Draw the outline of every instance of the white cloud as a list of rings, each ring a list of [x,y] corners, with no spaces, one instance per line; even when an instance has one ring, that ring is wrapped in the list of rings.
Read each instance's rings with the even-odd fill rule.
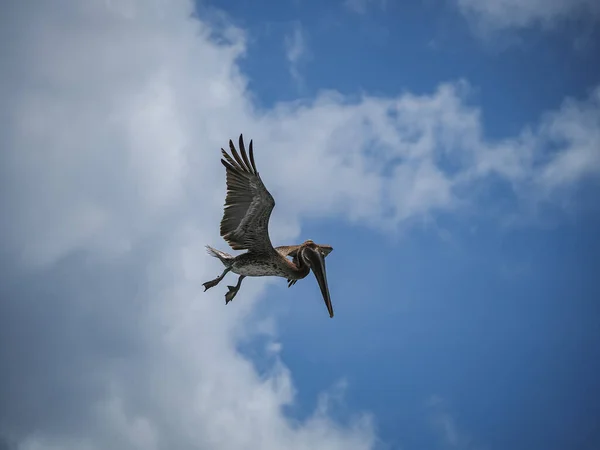
[[[105,449],[156,448],[267,449],[292,448],[369,449],[374,435],[367,416],[356,415],[356,422],[341,426],[318,410],[302,424],[294,424],[283,415],[282,406],[293,401],[295,394],[289,372],[273,355],[273,370],[264,378],[236,349],[238,340],[262,331],[245,320],[264,282],[248,283],[235,306],[224,306],[222,289],[204,294],[201,285],[219,268],[203,249],[204,244],[221,242],[217,233],[224,196],[224,179],[219,150],[228,138],[260,126],[245,95],[245,81],[234,62],[245,46],[241,32],[217,30],[189,17],[192,4],[185,1],[152,4],[133,0],[129,4],[73,1],[41,2],[32,10],[15,1],[3,15],[2,24],[8,31],[11,43],[2,42],[2,64],[9,69],[0,86],[3,99],[2,114],[10,114],[2,127],[2,209],[11,220],[2,222],[2,249],[4,260],[16,258],[34,292],[3,280],[2,325],[2,349],[3,370],[1,387],[0,434],[28,449],[67,448]],[[273,236],[291,239],[297,231],[297,223],[280,220]],[[268,174],[270,155],[265,138],[257,141],[257,161]],[[220,31],[220,45],[208,37]]]
[[[493,174],[514,185],[517,196],[532,196],[549,201],[585,177],[598,175],[598,90],[586,101],[568,100],[562,108],[544,117],[537,128],[499,143],[484,139],[478,109],[466,105],[467,83],[444,83],[430,95],[389,98],[365,97],[353,102],[334,92],[323,92],[315,100],[279,105],[268,112],[256,112],[236,60],[244,51],[245,36],[239,29],[216,27],[190,17],[191,1],[47,1],[30,9],[22,1],[8,3],[0,20],[5,37],[0,43],[1,66],[0,199],[4,219],[0,224],[0,260],[15,277],[2,279],[3,300],[0,304],[0,359],[4,362],[0,387],[0,434],[28,449],[69,448],[210,448],[371,449],[375,438],[369,417],[358,414],[352,424],[336,424],[322,404],[308,420],[298,424],[287,419],[281,408],[295,399],[292,376],[279,358],[280,350],[270,318],[250,319],[251,312],[269,280],[248,280],[232,305],[224,306],[223,288],[203,293],[202,283],[220,272],[217,261],[205,255],[203,244],[226,246],[217,234],[225,188],[219,149],[241,132],[255,141],[256,163],[277,201],[270,233],[277,244],[298,241],[301,219],[334,216],[393,231],[409,220],[468,205],[477,186]],[[238,342],[259,333],[273,339],[267,350],[273,370],[263,376],[235,349]],[[541,152],[550,143],[558,148],[551,154]]]
[[[595,0],[456,0],[461,11],[467,15],[485,23],[480,25],[494,29],[514,27],[521,28],[537,24],[547,27],[555,25],[557,22],[574,17],[586,17],[590,19],[600,19],[600,3]]]

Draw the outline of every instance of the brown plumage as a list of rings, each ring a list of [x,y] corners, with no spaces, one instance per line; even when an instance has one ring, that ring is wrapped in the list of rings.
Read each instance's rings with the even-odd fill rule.
[[[226,174],[227,192],[225,202],[224,214],[220,226],[220,234],[234,250],[249,250],[257,252],[267,252],[273,248],[269,238],[268,225],[271,213],[275,205],[275,201],[264,185],[256,168],[253,153],[253,141],[249,145],[250,161],[247,157],[242,135],[240,135],[239,144],[242,158],[239,156],[232,141],[228,141],[233,158],[221,149],[224,159],[220,160],[226,168]]]
[[[233,250],[248,250],[241,255],[233,256],[207,246],[209,254],[220,259],[226,268],[220,276],[204,284],[206,290],[218,284],[229,270],[240,275],[236,286],[228,286],[229,291],[226,295],[226,304],[233,299],[239,290],[242,280],[247,276],[277,276],[286,278],[290,287],[299,279],[305,278],[311,269],[317,280],[330,316],[334,317],[326,278],[325,257],[334,249],[330,246],[316,244],[309,239],[300,245],[273,247],[269,237],[268,224],[275,202],[272,196],[263,184],[255,164],[253,150],[253,141],[249,145],[249,158],[244,144],[242,134],[239,138],[239,154],[231,140],[229,141],[230,155],[222,148],[222,163],[226,169],[226,181],[227,189],[223,216],[220,226],[220,234]]]

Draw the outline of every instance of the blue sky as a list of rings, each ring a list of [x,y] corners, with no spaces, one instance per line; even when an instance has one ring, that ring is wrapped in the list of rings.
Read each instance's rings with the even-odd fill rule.
[[[433,229],[413,229],[399,242],[391,242],[382,235],[336,223],[310,223],[302,235],[336,244],[329,269],[341,318],[333,324],[323,318],[317,301],[306,301],[308,287],[285,292],[284,287],[270,291],[272,297],[290,296],[295,309],[280,320],[283,355],[303,396],[292,415],[310,411],[324,382],[345,376],[351,384],[346,396],[350,406],[374,411],[383,442],[408,448],[591,448],[600,442],[597,426],[600,411],[594,399],[600,394],[597,378],[600,340],[597,269],[600,263],[597,233],[600,217],[596,207],[568,217],[559,211],[549,219],[550,224],[505,228],[485,218],[440,220],[451,242],[439,238]],[[481,107],[483,127],[488,137],[498,140],[516,133],[525,125],[534,124],[545,111],[559,107],[566,96],[584,97],[600,80],[600,68],[592,55],[599,39],[597,26],[586,33],[583,48],[575,49],[575,40],[584,34],[580,28],[564,22],[547,32],[534,26],[523,30],[506,30],[484,39],[474,36],[468,21],[453,4],[441,2],[369,4],[361,14],[333,2],[222,2],[213,3],[230,14],[234,22],[250,31],[253,40],[241,65],[259,102],[265,109],[282,100],[313,96],[321,89],[334,89],[349,95],[371,94],[385,96],[430,92],[442,81],[465,78],[477,89],[471,99]],[[453,446],[431,423],[440,412],[426,403],[434,395],[442,398],[457,433],[465,438]],[[301,84],[291,77],[282,41],[299,30],[306,55],[299,65]],[[593,197],[597,184],[582,189]]]
[[[600,382],[599,239],[600,112],[599,9],[592,1],[426,0],[405,5],[391,0],[216,2],[117,0],[47,2],[32,11],[16,1],[2,5],[0,59],[7,72],[0,84],[2,124],[0,128],[0,205],[7,214],[0,227],[0,359],[5,369],[0,377],[0,449],[315,449],[596,449],[600,444]],[[234,303],[224,306],[225,282],[205,293],[201,285],[221,271],[218,261],[205,254],[204,244],[229,251],[217,232],[226,188],[219,148],[242,133],[254,142],[257,167],[277,203],[269,228],[275,246],[311,239],[334,246],[327,265],[335,318],[329,319],[312,276],[289,288],[283,279],[246,279]]]
[[[427,2],[386,2],[383,8],[375,2],[368,2],[365,13],[357,13],[336,2],[303,1],[299,2],[246,2],[229,1],[208,3],[230,14],[232,20],[252,34],[247,56],[240,64],[250,79],[250,87],[256,93],[258,103],[268,107],[279,101],[313,96],[322,89],[334,89],[348,95],[358,95],[364,92],[374,95],[397,95],[406,90],[418,94],[431,92],[440,82],[464,78],[477,89],[473,100],[483,109],[485,131],[493,138],[516,134],[525,124],[536,123],[541,112],[558,107],[566,96],[583,97],[589,89],[597,84],[600,67],[593,57],[597,50],[598,30],[592,24],[558,23],[553,30],[545,32],[534,26],[521,30],[502,30],[484,40],[474,37],[471,24],[452,2],[431,0]],[[296,30],[300,29],[304,50],[300,62],[302,81],[300,87],[290,75],[282,42]]]
[[[600,286],[595,275],[600,263],[597,233],[600,218],[598,208],[590,205],[599,185],[585,185],[571,201],[577,205],[572,216],[556,210],[541,223],[506,228],[484,217],[433,218],[450,239],[442,239],[432,227],[415,227],[396,243],[376,233],[338,223],[310,223],[302,235],[335,244],[329,268],[340,318],[333,323],[325,320],[317,299],[307,302],[307,286],[285,292],[283,285],[268,292],[271,297],[290,297],[294,310],[280,319],[282,350],[299,390],[304,393],[292,415],[310,411],[323,383],[345,376],[350,384],[346,399],[352,407],[374,411],[382,440],[395,448],[543,448],[547,449],[592,448],[600,443],[597,425],[600,415],[596,400],[600,394],[598,381],[600,337],[598,323]],[[260,104],[267,108],[284,99],[313,96],[321,89],[334,89],[350,95],[369,94],[385,96],[429,92],[443,81],[464,78],[476,88],[471,99],[481,107],[484,133],[492,139],[503,139],[536,122],[545,111],[559,107],[566,96],[584,97],[600,80],[600,68],[592,56],[598,41],[598,28],[588,28],[582,48],[575,48],[575,40],[584,34],[581,27],[561,22],[548,31],[534,27],[504,30],[486,38],[475,36],[467,19],[450,3],[438,2],[402,4],[368,5],[364,13],[357,13],[332,2],[307,2],[293,4],[262,2],[215,2],[254,37],[242,65]],[[299,28],[307,56],[300,65],[301,85],[290,74],[282,40]],[[432,423],[440,412],[426,403],[433,396],[445,399],[443,407],[461,439],[453,444]],[[492,195],[490,201],[506,201]]]

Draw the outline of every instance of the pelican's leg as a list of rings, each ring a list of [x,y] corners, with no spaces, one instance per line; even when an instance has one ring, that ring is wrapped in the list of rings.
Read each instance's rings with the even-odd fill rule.
[[[203,283],[204,288],[205,286],[205,291],[212,287],[216,286],[231,269],[232,268],[226,268],[220,276],[210,281]]]
[[[235,296],[239,290],[241,285],[242,280],[245,278],[245,275],[240,275],[238,279],[238,281],[235,287],[233,286],[228,286],[229,290],[229,292],[225,295],[226,303],[226,304],[230,302]]]

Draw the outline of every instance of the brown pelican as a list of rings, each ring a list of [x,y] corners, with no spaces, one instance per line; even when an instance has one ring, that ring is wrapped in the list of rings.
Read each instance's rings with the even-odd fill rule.
[[[252,139],[249,145],[249,159],[246,153],[242,135],[239,138],[240,157],[232,141],[228,140],[232,157],[225,150],[221,149],[224,159],[220,160],[225,167],[227,190],[223,216],[220,226],[220,234],[232,249],[248,251],[235,257],[206,245],[209,254],[219,259],[226,268],[220,276],[203,284],[206,290],[217,285],[229,271],[239,275],[237,286],[228,286],[229,290],[225,296],[226,304],[232,300],[239,290],[243,279],[247,276],[279,276],[287,279],[289,287],[306,277],[311,269],[317,280],[330,317],[334,315],[327,282],[325,262],[325,257],[333,250],[332,246],[315,244],[311,239],[299,245],[273,247],[269,237],[268,224],[275,202],[272,196],[263,184],[255,165]]]

